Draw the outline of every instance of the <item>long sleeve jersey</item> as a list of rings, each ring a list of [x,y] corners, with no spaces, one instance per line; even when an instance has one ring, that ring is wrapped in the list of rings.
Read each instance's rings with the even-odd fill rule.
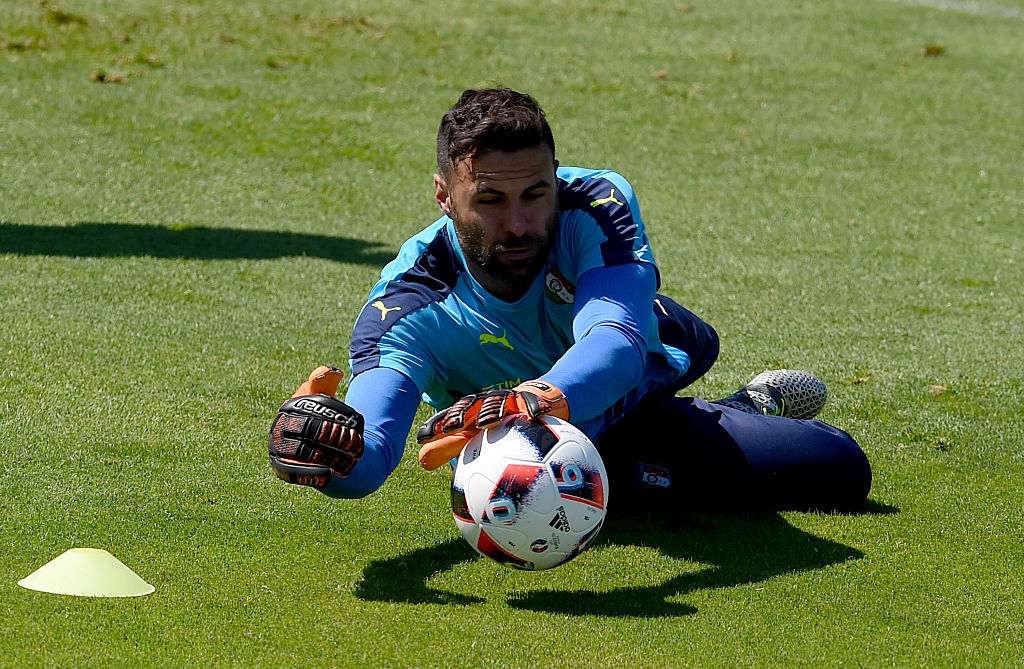
[[[498,388],[511,388],[528,379],[541,378],[565,392],[570,410],[570,420],[593,439],[647,393],[672,383],[686,372],[690,361],[685,353],[660,342],[653,306],[659,275],[633,190],[625,179],[612,171],[564,167],[558,169],[558,221],[547,263],[524,295],[514,302],[506,302],[488,293],[470,274],[451,219],[445,215],[404,243],[396,258],[385,266],[356,322],[351,342],[350,365],[352,376],[345,401],[365,416],[365,453],[347,478],[334,477],[325,492],[337,497],[360,497],[378,488],[398,464],[420,400],[441,410],[463,395]]]

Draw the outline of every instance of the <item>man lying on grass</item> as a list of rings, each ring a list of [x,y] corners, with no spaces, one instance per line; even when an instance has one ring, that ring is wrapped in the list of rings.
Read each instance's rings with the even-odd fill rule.
[[[404,243],[395,259],[384,268],[354,326],[349,363],[352,377],[343,403],[334,398],[343,372],[328,366],[317,368],[281,408],[270,434],[270,464],[280,478],[342,498],[360,498],[379,488],[399,463],[420,399],[438,411],[417,431],[422,466],[432,470],[456,457],[472,435],[511,414],[552,415],[572,422],[593,440],[604,458],[617,504],[673,513],[690,508],[854,509],[864,504],[871,482],[870,464],[852,436],[814,418],[826,401],[825,383],[807,371],[764,371],[732,396],[710,402],[676,394],[707,372],[717,358],[720,340],[711,325],[658,292],[659,272],[631,184],[614,171],[560,166],[546,116],[532,97],[507,89],[466,90],[442,119],[438,135],[435,197],[443,216]]]

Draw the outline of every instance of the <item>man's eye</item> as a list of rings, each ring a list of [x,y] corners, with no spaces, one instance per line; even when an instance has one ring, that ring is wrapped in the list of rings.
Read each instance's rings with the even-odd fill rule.
[[[500,203],[501,200],[497,198],[485,198],[477,200],[478,204],[489,205],[494,205]]]

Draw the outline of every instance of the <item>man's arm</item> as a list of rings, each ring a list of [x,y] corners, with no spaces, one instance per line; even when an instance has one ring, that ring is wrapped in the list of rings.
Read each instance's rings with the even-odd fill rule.
[[[647,347],[646,340],[657,280],[654,266],[644,263],[592,268],[582,276],[576,292],[576,309],[573,325],[575,342],[547,373],[538,379],[527,381],[510,390],[494,390],[468,395],[430,419],[418,430],[417,439],[422,445],[418,459],[425,468],[433,469],[457,455],[472,436],[509,413],[519,412],[534,416],[549,414],[565,418],[578,425],[601,414],[641,382]]]
[[[338,498],[361,498],[376,490],[399,464],[420,399],[420,394],[413,383],[407,376],[389,368],[377,367],[359,374],[351,380],[344,402],[359,412],[364,417],[364,453],[347,477],[332,476],[327,486],[321,489],[327,495]]]
[[[648,262],[592,268],[580,277],[575,296],[576,311],[573,323],[574,343],[541,379],[559,388],[567,398],[572,423],[579,424],[599,415],[639,384],[642,378],[647,350],[647,338],[657,281],[656,269]]]

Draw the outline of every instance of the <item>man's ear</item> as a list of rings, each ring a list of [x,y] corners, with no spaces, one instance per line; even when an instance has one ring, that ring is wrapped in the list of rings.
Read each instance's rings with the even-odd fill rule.
[[[434,174],[435,196],[437,203],[444,214],[451,217],[451,207],[450,196],[448,186],[444,178],[441,174]]]

